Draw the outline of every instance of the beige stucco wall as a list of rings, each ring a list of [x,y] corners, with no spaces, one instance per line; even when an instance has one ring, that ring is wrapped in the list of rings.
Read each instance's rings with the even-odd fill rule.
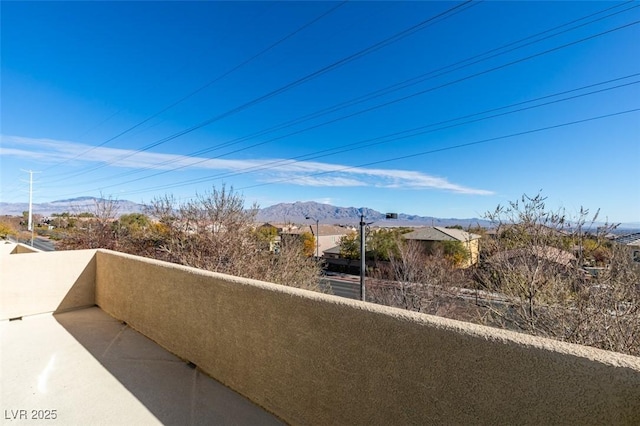
[[[6,240],[0,240],[0,256],[11,254],[22,254],[40,252],[40,250],[34,248],[20,243],[16,243]]]
[[[380,306],[182,267],[101,250],[97,251],[96,302],[105,311],[134,327],[161,345],[292,424],[640,424],[640,358],[597,350]]]
[[[470,255],[468,260],[466,263],[466,267],[471,266],[477,264],[479,257],[479,244],[480,238],[464,242],[465,245]]]
[[[23,244],[16,244],[15,248],[12,252],[12,254],[22,254],[37,253],[42,251],[33,247]]]
[[[343,235],[320,235],[318,239],[319,245],[319,253],[321,257],[324,251],[332,248],[338,246]],[[314,252],[315,254],[315,249]]]
[[[0,255],[0,320],[22,316],[63,311],[83,307],[95,305],[95,250],[79,250],[81,251],[36,252],[25,255],[21,254]]]

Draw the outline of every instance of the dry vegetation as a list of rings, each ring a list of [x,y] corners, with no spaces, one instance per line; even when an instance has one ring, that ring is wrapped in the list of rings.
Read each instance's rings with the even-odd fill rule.
[[[443,247],[441,252],[428,251],[419,242],[402,239],[403,231],[381,232],[372,235],[370,256],[379,263],[372,270],[375,279],[369,280],[367,292],[370,301],[409,310],[454,318],[634,355],[640,356],[640,268],[623,246],[613,245],[603,237],[612,227],[594,228],[595,217],[587,222],[587,211],[582,211],[575,220],[569,220],[563,211],[549,212],[544,198],[538,194],[501,207],[486,215],[495,225],[493,235],[483,235],[479,265],[466,269],[455,267],[460,261]],[[113,202],[98,203],[93,216],[59,243],[60,248],[108,248],[218,272],[319,291],[320,265],[306,252],[303,239],[283,240],[277,253],[267,249],[273,236],[253,227],[257,206],[245,210],[242,196],[223,187],[181,204],[170,197],[155,199],[146,215],[136,214],[122,216],[117,220]],[[597,267],[597,273],[588,274],[584,266]]]
[[[107,201],[98,203],[93,219],[59,243],[61,249],[95,248],[112,249],[212,271],[313,290],[319,290],[320,267],[317,262],[305,255],[298,240],[285,241],[277,254],[265,249],[263,236],[254,229],[254,221],[257,210],[256,205],[249,209],[244,209],[244,199],[234,191],[223,187],[219,190],[214,188],[212,192],[197,196],[195,201],[180,203],[170,196],[154,200],[146,215],[137,214],[125,215],[115,220],[117,212],[113,211],[114,203]]]
[[[587,222],[588,211],[583,211],[571,222],[562,211],[552,213],[546,209],[544,197],[526,197],[486,215],[496,225],[494,237],[485,236],[482,241],[480,264],[473,268],[461,271],[443,256],[428,255],[419,244],[409,241],[398,241],[399,250],[391,258],[386,273],[378,275],[391,278],[391,282],[374,282],[368,292],[375,302],[406,309],[459,319],[634,355],[640,356],[640,265],[633,261],[630,252],[626,247],[612,244],[603,237],[613,228],[608,226],[596,229],[593,225],[598,215]],[[584,266],[596,266],[592,275]]]
[[[546,209],[544,198],[539,195],[531,198],[525,196],[521,200],[497,209],[487,216],[497,225],[497,234],[485,250],[485,261],[477,271],[478,284],[487,289],[505,294],[507,302],[501,305],[486,304],[486,321],[528,333],[640,356],[640,266],[634,261],[625,246],[613,245],[604,238],[613,227],[593,227],[598,214],[588,221],[588,211],[582,210],[575,220],[569,220],[563,211],[553,212]],[[583,267],[589,265],[601,265],[594,275],[589,274]]]

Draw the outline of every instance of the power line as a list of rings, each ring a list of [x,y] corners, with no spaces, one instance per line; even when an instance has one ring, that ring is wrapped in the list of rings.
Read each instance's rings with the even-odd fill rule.
[[[268,93],[238,106],[221,114],[217,115],[198,124],[152,143],[115,160],[118,161],[129,157],[137,153],[146,151],[150,149],[192,132],[264,101],[291,89],[308,81],[373,52],[405,38],[435,23],[453,16],[459,8],[467,9],[482,1],[466,0],[461,3],[425,20],[370,46],[300,78]],[[107,163],[84,170],[66,177],[76,177],[82,174],[100,169],[111,163]]]
[[[289,137],[298,134],[323,126],[340,121],[396,103],[455,84],[483,75],[553,52],[617,31],[639,23],[640,21],[636,21],[631,23],[626,24],[574,41],[549,49],[500,65],[483,70],[467,76],[463,77],[417,92],[380,104],[343,116],[297,131],[243,148],[223,155],[235,153]],[[211,158],[207,158],[191,164],[156,173],[130,182],[137,181],[184,168],[190,166],[221,157],[221,155]],[[137,151],[131,154],[124,157],[134,155]],[[112,164],[114,160],[105,164]],[[123,158],[119,157],[116,161]]]
[[[633,9],[640,6],[638,5],[610,14],[551,35],[487,57],[487,55],[507,48],[578,22],[609,11],[625,4],[618,4],[560,25],[489,50],[471,57],[412,78],[335,105],[263,130],[210,147],[187,154],[189,156],[196,156],[234,145],[241,142],[291,127],[309,120],[367,101],[371,100],[398,90],[406,88],[432,78],[438,77],[505,54],[559,35]],[[267,141],[262,144],[271,142],[317,128],[317,125]],[[135,170],[119,174],[113,178],[122,177],[139,173],[143,170]],[[177,167],[172,170],[179,170],[184,167]],[[169,164],[167,162],[162,162],[157,165]],[[250,145],[247,149],[255,147],[257,145]],[[210,160],[204,158],[202,162]],[[148,177],[156,176],[159,174],[154,174]],[[484,56],[486,58],[475,60]]]
[[[247,146],[243,148],[210,158],[206,158],[194,163],[155,173],[142,178],[143,179],[160,175],[171,171],[175,171],[214,159],[257,147],[275,141],[280,140],[347,119],[428,93],[483,75],[559,50],[581,43],[636,24],[640,21],[630,23],[537,53],[460,78],[401,97],[342,116],[271,139]],[[629,10],[638,6],[633,7],[571,28],[556,34],[522,45],[518,49],[583,26]],[[198,151],[189,155],[199,154],[235,144],[251,137],[250,135],[214,147]],[[436,77],[515,50],[515,48],[502,53],[438,74]],[[93,170],[104,167],[108,165],[141,152],[138,150],[98,166],[95,166]],[[564,24],[534,35],[525,37],[523,41],[568,25]],[[112,178],[121,177],[140,173],[145,170],[135,170],[122,173]],[[594,13],[585,17],[573,20],[569,24],[594,16]],[[611,7],[597,13],[601,13],[612,9]],[[83,171],[79,171],[76,175],[86,173]],[[468,62],[468,58],[458,63]],[[168,162],[162,162],[158,165],[166,164]],[[475,58],[484,54],[471,57]],[[488,51],[492,52],[500,48]],[[514,44],[510,43],[505,46]]]
[[[259,52],[250,57],[198,88],[143,120],[101,143],[72,158],[63,161],[57,164],[48,167],[44,170],[48,170],[52,168],[81,157],[92,151],[109,143],[115,140],[157,117],[201,92],[266,53],[327,16],[349,1],[345,0],[316,17],[282,38],[278,40]],[[107,120],[114,116],[112,115]]]
[[[84,132],[75,139],[81,138],[95,129],[99,127],[121,113],[126,108],[121,108],[110,115],[105,119],[101,121]],[[178,75],[188,68],[188,64],[183,64],[181,67],[169,74],[166,78],[167,82],[168,81],[174,80],[176,75]],[[263,9],[258,13],[257,12],[254,16],[259,19],[262,19],[263,17],[276,3],[270,3]],[[68,159],[53,165],[46,169],[54,168],[70,160]],[[148,87],[144,93],[149,93],[157,87]],[[150,128],[155,127],[158,123],[155,124],[144,129],[141,129],[141,132],[148,130]],[[84,154],[91,152],[88,149]],[[165,120],[161,120],[161,122]]]
[[[292,164],[302,159],[307,160],[325,157],[395,141],[405,139],[490,119],[579,98],[640,83],[640,80],[620,84],[612,87],[600,89],[559,99],[549,101],[541,104],[519,108],[514,110],[452,124],[449,123],[480,116],[499,111],[543,100],[626,79],[639,76],[640,72],[626,76],[540,97],[533,99],[458,117],[397,132],[344,145],[339,148],[328,149],[283,160],[278,160],[259,166],[254,166],[235,172],[225,173],[188,180],[172,184],[146,188],[142,191],[134,191],[129,193],[138,193],[153,190],[167,189],[240,175],[258,171],[273,169],[280,165]],[[131,183],[147,178],[143,177],[127,182]],[[102,189],[120,185],[116,184],[104,187]],[[434,129],[424,130],[436,126],[441,126]]]
[[[240,142],[290,127],[297,124],[364,102],[368,101],[393,92],[432,79],[505,54],[559,35],[633,9],[640,6],[636,5],[631,7],[551,35],[490,56],[486,55],[506,48],[530,39],[605,12],[623,5],[619,4],[614,6],[541,32],[490,50],[463,60],[420,75],[415,77],[369,93],[304,116],[269,128],[264,130],[211,147],[194,152],[188,155],[199,155],[230,146],[234,145]],[[483,56],[487,56],[481,60],[472,61]],[[311,127],[303,130],[304,131],[312,129],[317,127]],[[463,66],[464,62],[470,62]]]
[[[334,170],[314,173],[303,176],[305,177],[314,177],[334,173],[396,161],[401,160],[418,157],[430,154],[473,146],[526,135],[564,127],[566,127],[607,118],[628,114],[635,112],[640,112],[640,108],[633,109],[607,114],[569,122],[525,131],[461,144],[454,145],[447,147],[423,151],[415,153],[382,160],[365,163],[358,165],[345,167]],[[289,182],[292,179],[281,179],[283,180],[258,184],[237,188],[239,190],[254,188],[279,183]]]
[[[640,80],[635,81],[564,98],[546,102],[541,104],[521,108],[484,117],[439,127],[429,130],[422,130],[424,129],[492,112],[501,110],[555,96],[583,89],[592,85],[535,99],[488,110],[479,113],[475,113],[460,117],[446,120],[418,127],[352,143],[336,148],[329,149],[310,154],[298,156],[291,159],[275,161],[262,166],[258,166],[237,172],[209,177],[217,179],[235,176],[251,172],[271,169],[275,165],[293,163],[299,160],[308,160],[326,157],[396,141],[410,138],[482,121],[546,106],[612,90],[633,85],[640,83]]]

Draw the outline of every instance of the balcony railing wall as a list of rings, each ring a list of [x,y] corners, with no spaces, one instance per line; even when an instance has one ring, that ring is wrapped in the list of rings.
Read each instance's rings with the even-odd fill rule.
[[[12,250],[0,256],[0,321],[20,316],[62,311],[96,305],[201,370],[292,424],[640,424],[640,358],[505,331],[241,278],[223,275],[105,250],[19,254]]]
[[[546,424],[570,422],[576,424],[640,424],[640,358],[480,326],[266,283],[217,274],[99,249],[97,253],[96,303],[105,311],[127,323],[161,345],[292,424]]]

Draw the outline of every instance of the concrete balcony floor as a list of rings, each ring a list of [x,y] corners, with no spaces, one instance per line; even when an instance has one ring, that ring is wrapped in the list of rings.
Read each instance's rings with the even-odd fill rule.
[[[114,319],[98,308],[94,307],[54,315],[46,314],[34,315],[11,321],[0,321],[0,423],[21,424],[32,424],[38,419],[48,416],[51,424],[78,425],[147,425],[151,424],[200,425],[259,425],[282,424],[279,420],[248,400],[192,367],[126,325]]]

